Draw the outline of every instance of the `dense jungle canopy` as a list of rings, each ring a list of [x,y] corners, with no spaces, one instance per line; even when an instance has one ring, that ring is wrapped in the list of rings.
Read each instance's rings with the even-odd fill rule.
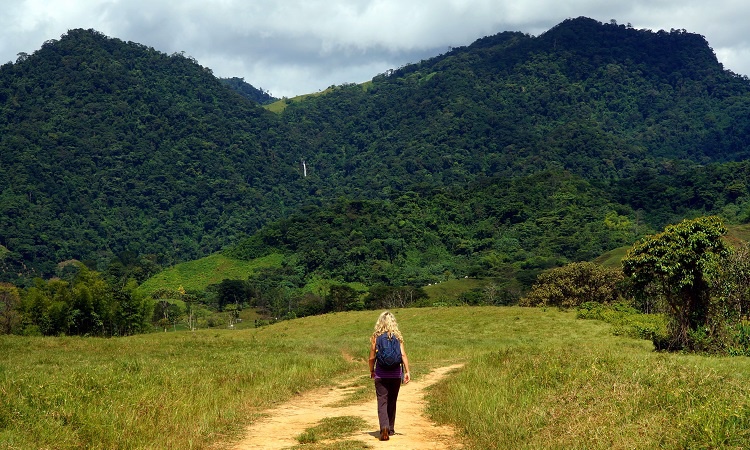
[[[0,281],[28,284],[35,277],[56,275],[62,262],[75,259],[98,271],[114,264],[162,267],[220,251],[246,259],[275,250],[294,255],[294,267],[347,281],[418,284],[446,276],[513,274],[526,284],[543,268],[592,258],[682,218],[712,213],[732,223],[749,222],[750,80],[724,69],[703,37],[684,30],[655,31],[579,18],[566,21],[538,36],[505,31],[429,59],[375,75],[370,83],[333,86],[320,95],[280,100],[277,114],[261,106],[274,98],[239,79],[221,80],[184,53],[167,55],[145,45],[108,37],[94,30],[75,29],[0,68]]]

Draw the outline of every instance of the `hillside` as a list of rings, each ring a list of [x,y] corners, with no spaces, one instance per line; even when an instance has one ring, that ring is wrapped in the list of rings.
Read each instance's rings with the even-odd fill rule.
[[[655,33],[582,19],[569,20],[536,38],[512,32],[484,38],[467,47],[375,77],[371,88],[365,91],[353,86],[343,86],[331,93],[286,107],[283,118],[310,138],[319,151],[307,161],[321,179],[359,180],[356,187],[374,196],[382,189],[395,189],[417,184],[448,185],[478,176],[516,176],[554,168],[568,170],[587,179],[607,181],[625,178],[641,170],[661,170],[664,160],[682,160],[703,164],[743,160],[748,154],[747,139],[750,84],[745,79],[724,71],[702,37],[681,31]],[[400,173],[400,185],[392,186],[393,173]]]
[[[30,274],[50,275],[57,262],[74,258],[99,268],[124,251],[155,255],[162,264],[204,256],[283,213],[278,207],[288,196],[277,185],[298,178],[294,165],[268,143],[268,133],[276,124],[275,116],[236,94],[196,62],[180,54],[167,56],[145,46],[109,38],[92,30],[71,30],[59,40],[45,43],[40,50],[0,69],[0,215],[2,219],[0,240],[12,254],[5,257],[11,273],[30,269]]]
[[[224,251],[229,256],[248,260],[274,253],[294,254],[287,262],[307,277],[320,277],[374,285],[378,284],[422,286],[456,277],[492,276],[504,278],[508,287],[528,287],[541,270],[571,261],[590,260],[611,249],[631,243],[648,229],[640,229],[626,217],[634,212],[607,200],[605,193],[576,176],[550,171],[526,177],[488,179],[462,189],[458,187],[425,193],[403,192],[386,201],[343,200],[323,209],[310,207],[286,219],[271,223],[250,238]]]
[[[381,74],[364,86],[344,85],[288,103],[275,114],[244,98],[185,54],[165,55],[144,45],[107,37],[93,30],[75,30],[0,68],[0,229],[2,279],[25,283],[34,276],[53,276],[58,262],[75,258],[100,271],[131,253],[162,266],[202,257],[238,243],[270,223],[313,208],[333,208],[341,199],[383,202],[383,214],[394,209],[398,198],[416,193],[434,210],[448,193],[463,192],[465,203],[477,185],[501,179],[495,194],[504,204],[490,208],[486,214],[433,215],[434,225],[402,213],[401,220],[438,229],[435,258],[464,267],[457,275],[494,248],[497,256],[536,271],[541,261],[561,261],[591,257],[623,244],[619,237],[608,243],[601,224],[609,210],[644,231],[693,214],[718,213],[737,223],[750,219],[748,203],[750,127],[750,82],[723,69],[703,37],[681,30],[652,32],[580,18],[568,20],[537,37],[506,31],[430,59]],[[515,211],[520,193],[502,186],[524,185],[545,174],[573,179],[589,188],[569,193],[556,215]],[[433,266],[410,275],[400,266],[389,280],[426,280],[439,271]],[[589,245],[579,232],[557,223],[575,219],[596,236]],[[398,224],[375,232],[379,240],[400,239]],[[554,204],[561,199],[540,189],[533,200]],[[316,247],[326,249],[329,236],[319,235]],[[305,249],[305,242],[286,243],[289,248]],[[584,206],[592,194],[600,204]],[[323,271],[324,261],[308,269]],[[419,251],[410,242],[404,249]]]

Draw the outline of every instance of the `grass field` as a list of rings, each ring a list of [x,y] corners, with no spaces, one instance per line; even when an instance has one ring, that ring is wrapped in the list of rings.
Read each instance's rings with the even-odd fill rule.
[[[454,300],[459,297],[462,293],[467,292],[473,289],[481,288],[492,283],[492,279],[463,278],[461,279],[453,279],[423,287],[430,300],[434,302]]]
[[[275,267],[280,266],[283,256],[279,254],[274,254],[249,261],[244,261],[226,257],[220,253],[216,253],[209,256],[196,260],[178,264],[157,274],[144,282],[138,289],[142,294],[150,294],[156,290],[164,288],[175,290],[181,286],[187,290],[204,290],[210,284],[220,283],[224,279],[235,279],[246,280],[250,274],[263,267]]]
[[[750,361],[746,358],[720,358],[654,353],[650,342],[614,336],[610,326],[601,322],[575,319],[575,312],[514,307],[455,307],[396,310],[410,357],[414,377],[421,377],[434,367],[465,361],[465,369],[430,391],[429,412],[436,420],[455,424],[470,449],[556,448],[622,449],[679,448],[742,448],[750,439],[750,402],[745,390],[750,378]],[[330,314],[287,321],[256,329],[158,333],[115,339],[0,336],[0,449],[168,449],[223,448],[239,438],[244,427],[267,408],[302,391],[367,371],[368,338],[379,311],[367,311]]]
[[[317,93],[304,94],[290,98],[284,98],[272,103],[264,105],[262,106],[266,109],[277,114],[283,112],[290,103],[301,102],[313,97],[324,95],[330,93],[334,88],[330,87]],[[371,80],[363,83],[359,84],[363,90],[368,91],[372,86]]]

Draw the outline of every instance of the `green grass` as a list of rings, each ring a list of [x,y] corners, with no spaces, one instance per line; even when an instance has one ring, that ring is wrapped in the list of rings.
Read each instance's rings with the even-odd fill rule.
[[[750,405],[745,394],[748,375],[748,362],[742,361],[740,374],[698,359],[663,354],[646,353],[632,349],[619,350],[607,345],[562,345],[551,348],[505,349],[485,355],[475,360],[434,394],[430,409],[439,420],[454,423],[471,439],[469,448],[484,449],[545,448],[554,449],[581,448],[602,449],[610,447],[636,449],[667,448],[743,448],[750,439]]]
[[[335,417],[327,417],[320,421],[316,426],[309,428],[296,438],[302,444],[318,443],[325,440],[331,440],[347,436],[367,427],[368,424],[361,417],[351,416],[339,416]]]
[[[734,243],[741,242],[747,243],[750,239],[750,224],[745,224],[741,225],[727,225],[728,232],[727,236],[730,241]]]
[[[622,247],[607,252],[596,258],[593,262],[600,265],[607,267],[616,268],[620,268],[622,259],[625,255],[630,246]]]
[[[372,397],[373,389],[372,380],[368,372],[354,380],[348,387],[353,389],[352,391],[339,401],[328,404],[325,406],[335,408],[344,407],[357,404],[367,399]]]
[[[361,441],[355,440],[342,440],[344,441],[326,442],[310,444],[310,443],[298,445],[290,448],[290,450],[361,450],[373,448]]]
[[[264,108],[272,112],[276,113],[280,113],[284,111],[288,105],[294,102],[301,102],[309,98],[327,94],[332,89],[328,88],[328,89],[316,93],[306,94],[301,95],[290,98],[285,98],[269,104],[263,105]]]
[[[423,287],[428,296],[431,301],[442,301],[446,299],[456,299],[463,293],[471,291],[472,289],[481,288],[489,284],[494,280],[490,279],[463,278],[461,279],[453,279]]]
[[[429,390],[429,412],[437,421],[455,424],[469,449],[518,448],[740,448],[750,437],[750,404],[745,390],[750,377],[750,361],[746,358],[722,358],[653,353],[651,342],[613,335],[612,326],[599,321],[576,319],[575,312],[514,307],[448,307],[396,310],[416,381],[435,367],[465,361],[465,368]],[[368,339],[379,310],[330,314],[287,321],[256,329],[160,333],[113,339],[0,336],[0,449],[213,448],[240,440],[245,427],[270,407],[308,389],[367,374]],[[348,442],[307,444],[304,448],[347,448]]]
[[[176,290],[181,286],[187,290],[204,290],[210,284],[220,283],[224,279],[247,279],[249,275],[263,267],[279,267],[284,256],[275,254],[249,261],[245,261],[226,257],[220,253],[216,253],[209,256],[196,260],[178,264],[157,274],[144,282],[138,289],[141,293],[148,294],[163,288]]]
[[[336,87],[330,87],[322,91],[315,93],[305,94],[289,98],[285,98],[269,104],[263,105],[264,108],[277,114],[283,112],[289,104],[304,101],[310,98],[327,94],[333,91]],[[368,91],[372,86],[372,81],[368,81],[360,84],[363,90]]]

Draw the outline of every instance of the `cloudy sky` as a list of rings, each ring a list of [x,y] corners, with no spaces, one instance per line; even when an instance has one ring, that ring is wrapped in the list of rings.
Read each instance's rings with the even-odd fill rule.
[[[682,29],[705,36],[725,68],[743,75],[750,75],[750,35],[747,24],[750,17],[750,3],[745,0],[633,0],[618,2],[605,0],[173,0],[0,0],[4,10],[0,17],[0,64],[16,60],[18,52],[33,53],[48,39],[57,39],[71,28],[93,28],[109,36],[146,45],[168,54],[183,51],[220,77],[237,76],[277,97],[316,92],[332,85],[363,82],[384,71],[446,52],[452,47],[467,45],[479,38],[505,31],[518,31],[538,35],[567,18],[586,16],[604,22],[612,20],[641,29],[659,30]]]

